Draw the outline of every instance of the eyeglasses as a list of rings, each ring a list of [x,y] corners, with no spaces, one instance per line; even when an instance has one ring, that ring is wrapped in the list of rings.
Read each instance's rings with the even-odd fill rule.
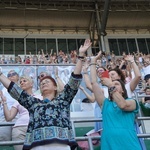
[[[8,78],[19,74],[15,73],[17,72],[12,72],[14,73],[9,73],[7,76]]]
[[[46,76],[47,75],[42,74],[38,76],[38,79],[40,79]]]
[[[40,86],[41,86],[45,84],[48,84],[52,81],[48,80],[44,80],[46,81],[42,81],[40,84]]]

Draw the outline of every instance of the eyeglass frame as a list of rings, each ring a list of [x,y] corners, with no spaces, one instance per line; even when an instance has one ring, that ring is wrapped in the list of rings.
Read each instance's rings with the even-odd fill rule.
[[[41,74],[38,76],[38,79],[45,77],[47,75]]]
[[[45,84],[48,84],[52,81],[50,80],[46,80],[45,82],[41,83],[39,83],[39,86],[41,86]]]
[[[19,75],[15,72],[11,73],[8,73],[7,76],[8,78],[16,75]]]

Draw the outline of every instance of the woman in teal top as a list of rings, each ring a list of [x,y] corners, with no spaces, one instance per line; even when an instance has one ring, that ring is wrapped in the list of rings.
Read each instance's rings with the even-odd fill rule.
[[[103,129],[101,143],[101,149],[104,150],[141,150],[141,149],[136,133],[134,124],[135,116],[138,110],[138,105],[136,104],[137,105],[135,110],[131,111],[125,111],[118,107],[117,103],[111,100],[106,98],[104,101],[103,106],[102,112],[103,118]],[[130,99],[125,99],[128,101],[133,101]]]
[[[127,93],[124,84],[121,80],[117,80],[113,81],[109,78],[105,77],[101,78],[101,82],[108,87],[109,97],[109,99],[105,98],[102,89],[100,88],[96,78],[96,69],[95,64],[97,59],[101,53],[100,52],[97,56],[92,58],[91,63],[92,64],[90,68],[91,70],[91,74],[92,86],[95,97],[99,105],[102,109],[103,128],[101,140],[101,150],[142,150],[135,130],[134,123],[136,115],[138,111],[138,105],[136,101],[136,100],[131,99],[127,99]]]

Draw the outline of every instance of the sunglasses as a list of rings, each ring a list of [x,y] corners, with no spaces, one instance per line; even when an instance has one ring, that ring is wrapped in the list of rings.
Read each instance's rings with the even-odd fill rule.
[[[15,71],[14,73],[9,73],[7,76],[8,78],[13,76],[18,75]]]
[[[40,79],[46,76],[43,74],[42,74],[38,76],[38,79]]]

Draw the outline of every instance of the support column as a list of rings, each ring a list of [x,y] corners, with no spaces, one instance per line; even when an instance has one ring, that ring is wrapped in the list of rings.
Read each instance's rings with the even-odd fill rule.
[[[28,33],[24,38],[24,54],[26,57],[26,37],[30,34]]]
[[[103,51],[106,51],[106,47],[105,43],[104,36],[106,36],[106,30],[105,32],[107,23],[109,13],[109,9],[111,0],[105,0],[104,11],[102,17],[101,30],[102,45]]]
[[[96,3],[95,3],[96,17],[97,22],[96,20],[97,24],[97,28],[98,38],[98,42],[99,50],[102,50],[101,39],[101,31],[100,33],[101,29],[101,24],[99,12],[98,8],[98,4]]]
[[[108,17],[110,4],[111,0],[105,0],[104,11],[102,16],[102,20],[101,22],[98,8],[98,4],[96,2],[95,5],[96,12],[97,22],[97,26],[98,34],[99,46],[100,44],[99,48],[103,51],[106,51],[104,39],[105,34],[106,36],[106,30],[105,32]]]

